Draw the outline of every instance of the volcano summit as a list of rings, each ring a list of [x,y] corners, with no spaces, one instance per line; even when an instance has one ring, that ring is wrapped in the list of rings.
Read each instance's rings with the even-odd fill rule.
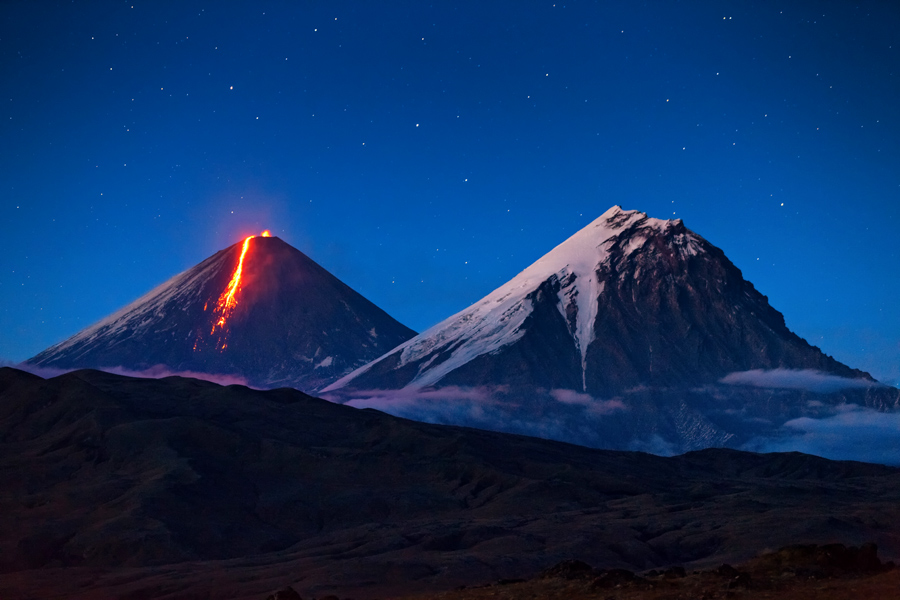
[[[265,232],[260,236],[252,236],[219,252],[194,267],[178,275],[108,317],[28,360],[31,365],[59,368],[118,368],[141,371],[161,366],[170,371],[236,375],[252,385],[263,387],[288,386],[314,392],[413,336],[414,332],[395,320],[294,247]]]

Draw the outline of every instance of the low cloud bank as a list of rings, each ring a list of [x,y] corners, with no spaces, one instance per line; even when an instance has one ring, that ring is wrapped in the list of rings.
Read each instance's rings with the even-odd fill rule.
[[[900,466],[900,412],[885,413],[853,405],[842,405],[838,414],[820,419],[805,417],[794,419],[785,423],[780,436],[769,438],[756,438],[744,445],[742,449],[758,452],[776,452],[797,451],[837,460],[852,460]]]
[[[741,385],[765,388],[800,390],[826,394],[848,389],[857,389],[877,387],[882,387],[882,384],[871,380],[846,378],[810,369],[797,370],[780,368],[768,370],[760,369],[731,373],[721,379],[720,383],[731,385]]]
[[[566,389],[552,389],[549,394],[557,401],[564,404],[583,406],[589,412],[599,415],[610,414],[619,410],[625,410],[626,408],[623,402],[619,399],[604,400],[595,398],[591,395]]]
[[[503,407],[495,397],[506,392],[505,386],[491,387],[462,387],[452,386],[438,389],[411,387],[396,390],[354,390],[351,394],[337,393],[321,394],[324,399],[361,409],[370,408],[382,411],[395,416],[431,423],[471,426],[489,429],[509,430],[510,419],[502,417]]]
[[[322,394],[323,398],[358,408],[372,408],[389,412],[416,408],[438,410],[444,412],[454,412],[453,405],[465,405],[474,403],[483,407],[490,406],[510,406],[509,401],[501,401],[498,397],[509,394],[509,386],[494,386],[468,387],[452,386],[437,388],[420,388],[411,386],[397,390],[355,390],[347,394],[340,392]],[[621,399],[602,400],[587,394],[567,389],[554,389],[552,390],[536,390],[534,395],[547,394],[559,403],[575,407],[582,407],[588,412],[598,415],[603,415],[627,409]]]
[[[359,408],[371,408],[388,412],[427,406],[434,408],[445,406],[449,403],[491,403],[494,394],[506,392],[506,387],[463,387],[451,386],[439,389],[410,387],[394,390],[355,390],[348,395],[341,393],[327,393],[320,395],[325,399]]]
[[[596,426],[605,416],[626,409],[619,399],[604,401],[570,390],[541,390],[519,395],[507,386],[420,388],[411,386],[397,390],[339,390],[321,395],[324,399],[358,408],[372,408],[397,416],[430,423],[456,425],[520,434],[587,445],[597,445],[600,440]]]
[[[628,445],[627,449],[631,451],[643,452],[660,456],[672,456],[678,453],[675,446],[658,435],[655,434],[646,439],[640,438],[632,440]]]
[[[214,374],[191,371],[174,371],[162,365],[156,365],[144,370],[132,370],[117,366],[100,368],[96,370],[129,377],[159,379],[174,376],[198,379],[222,385],[241,385],[250,387],[246,379],[238,375],[222,374]],[[64,369],[39,366],[26,363],[14,363],[3,361],[0,365],[18,369],[46,379],[51,378],[81,369]]]

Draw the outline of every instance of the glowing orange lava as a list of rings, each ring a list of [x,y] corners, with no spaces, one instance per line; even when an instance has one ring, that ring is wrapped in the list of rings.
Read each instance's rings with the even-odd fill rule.
[[[216,325],[224,327],[227,318],[233,310],[237,303],[235,295],[240,286],[243,269],[244,260],[249,247],[250,241],[254,236],[249,236],[244,241],[238,265],[226,290],[220,297],[216,306],[216,311],[221,315]],[[212,332],[215,332],[215,325]]]
[[[228,285],[221,295],[213,308],[214,321],[209,335],[215,335],[218,328],[220,332],[216,347],[221,351],[227,349],[227,322],[238,303],[237,295],[241,288],[241,284],[244,267],[244,263],[250,244],[250,240],[258,236],[249,236],[244,240],[238,263]],[[261,237],[270,237],[270,232],[266,230],[261,233]],[[194,345],[194,351],[198,349],[199,338]],[[204,312],[209,307],[209,301],[204,306]]]

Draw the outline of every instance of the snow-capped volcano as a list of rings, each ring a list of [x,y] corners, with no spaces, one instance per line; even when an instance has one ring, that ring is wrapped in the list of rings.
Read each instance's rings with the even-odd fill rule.
[[[531,383],[553,387],[560,385],[591,393],[609,393],[658,380],[663,375],[676,375],[678,380],[714,380],[736,370],[790,366],[821,369],[851,377],[863,375],[823,355],[787,329],[782,318],[740,273],[719,249],[685,227],[681,220],[661,220],[615,206],[483,299],[331,385],[326,391],[347,387],[370,387],[388,378],[394,384],[423,386]],[[507,361],[511,354],[529,364],[490,367],[485,363]],[[746,348],[747,342],[779,340],[777,345],[767,344]],[[677,364],[677,376],[669,364],[673,359]]]
[[[302,253],[276,237],[253,237],[223,250],[159,286],[127,306],[27,361],[34,365],[63,368],[119,368],[138,372],[161,366],[172,371],[235,375],[259,387],[291,386],[312,392],[410,338],[413,333]]]
[[[598,304],[596,300],[606,285],[599,277],[598,266],[609,258],[611,246],[617,234],[630,227],[660,230],[668,226],[668,222],[649,218],[635,211],[626,212],[614,207],[540,259],[514,278],[472,306],[436,325],[398,348],[400,367],[431,357],[430,361],[420,367],[410,382],[422,386],[434,385],[451,372],[480,356],[490,354],[521,339],[527,330],[523,325],[534,310],[534,295],[543,284],[550,284],[554,290],[556,307],[567,326],[581,359],[582,376],[585,372],[587,349],[593,340]],[[336,388],[361,375],[388,357],[363,367],[331,387]],[[646,238],[637,235],[625,252],[632,253]],[[440,353],[450,353],[439,361]]]
[[[685,227],[681,220],[661,220],[615,206],[486,297],[321,390],[335,401],[377,407],[410,418],[532,434],[601,447],[673,451],[746,442],[752,434],[805,414],[807,403],[821,408],[854,401],[881,409],[897,404],[896,393],[883,394],[870,376],[836,361],[788,330],[782,317],[716,246]],[[814,377],[833,377],[840,391],[826,399],[797,389],[815,388]],[[787,376],[806,380],[791,392],[749,383]]]

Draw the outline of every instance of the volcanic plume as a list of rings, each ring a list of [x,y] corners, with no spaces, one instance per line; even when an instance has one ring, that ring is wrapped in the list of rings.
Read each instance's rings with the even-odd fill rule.
[[[267,231],[258,236],[251,236],[219,252],[194,267],[170,279],[126,307],[27,361],[32,365],[60,368],[119,368],[134,371],[163,367],[172,371],[236,375],[257,387],[289,386],[313,392],[412,337],[413,333],[302,253]]]

